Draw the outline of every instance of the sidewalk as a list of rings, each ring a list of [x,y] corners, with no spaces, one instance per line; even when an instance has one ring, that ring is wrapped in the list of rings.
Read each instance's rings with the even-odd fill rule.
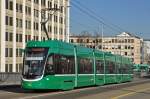
[[[21,84],[21,82],[1,82],[0,80],[0,89],[3,88],[9,87],[13,87],[14,85],[14,87],[22,85]]]

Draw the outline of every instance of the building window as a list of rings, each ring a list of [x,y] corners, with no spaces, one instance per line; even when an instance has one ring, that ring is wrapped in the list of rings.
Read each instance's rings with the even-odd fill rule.
[[[9,41],[13,41],[13,33],[9,33]]]
[[[20,19],[19,22],[19,27],[22,28],[22,19]]]
[[[12,69],[13,65],[11,64],[5,64],[5,72],[12,72]]]
[[[34,17],[37,17],[37,19],[39,15],[39,11],[35,9],[34,10]]]
[[[12,57],[13,55],[13,49],[11,48],[5,48],[5,57]]]
[[[36,30],[40,29],[39,28],[39,26],[37,22],[36,24]]]
[[[121,45],[118,45],[118,49],[121,49]]]
[[[16,50],[16,57],[20,56],[18,54],[18,47]]]
[[[131,53],[132,56],[134,56],[134,53]]]
[[[127,56],[129,54],[126,52],[123,54]]]
[[[25,35],[25,42],[32,40],[31,39],[31,35]]]
[[[16,42],[20,41],[19,40],[19,36],[20,35],[16,34]]]
[[[52,14],[49,13],[48,16],[49,21],[53,20],[52,19]]]
[[[36,4],[39,4],[39,0],[34,0],[35,5]]]
[[[52,8],[52,2],[48,1],[48,7],[51,8]]]
[[[9,57],[12,57],[13,55],[13,49],[11,48],[9,48]]]
[[[128,39],[128,43],[130,43],[130,39]]]
[[[22,34],[19,34],[19,42],[22,42]]]
[[[5,23],[7,25],[9,25],[9,18],[10,17],[6,16]]]
[[[20,6],[20,10],[19,8],[21,14],[23,12],[23,8],[21,3]]]
[[[134,39],[131,39],[131,43],[134,43]]]
[[[18,12],[22,13],[23,9],[22,4],[20,4],[16,3],[16,12]]]
[[[112,43],[114,43],[114,39],[112,39]]]
[[[60,11],[62,14],[63,10],[63,6],[60,7]]]
[[[126,44],[125,47],[126,50],[128,48]]]
[[[19,72],[19,64],[16,64],[16,72]]]
[[[19,65],[19,72],[23,72],[22,71],[23,64],[21,62]]]
[[[8,4],[9,6],[9,4],[8,0],[6,0],[5,5],[6,9],[9,9]]]
[[[128,50],[129,49],[132,47],[128,46]]]
[[[5,41],[8,41],[9,39],[9,35],[7,31],[5,34]]]
[[[22,34],[16,34],[16,42],[22,42]]]
[[[9,9],[12,10],[13,10],[13,1],[10,1],[9,4]]]
[[[59,21],[62,25],[63,21],[63,18],[61,17],[60,16]]]
[[[38,41],[38,36],[36,36],[36,40]]]
[[[60,29],[60,33],[62,36],[63,32],[63,29],[61,27]]]
[[[20,48],[17,48],[16,51],[16,57],[22,57],[22,52]]]
[[[71,43],[73,43],[73,39],[71,39]]]
[[[12,72],[13,66],[12,64],[9,64],[9,72]]]
[[[8,54],[8,48],[5,48],[5,57],[8,57],[9,52]]]
[[[131,49],[134,49],[133,45],[132,47],[131,45]]]
[[[39,28],[39,24],[36,22],[34,22],[34,30],[37,30],[38,32]]]
[[[26,29],[31,29],[31,21],[26,20]]]
[[[13,17],[10,17],[9,24],[11,26],[13,26]]]
[[[26,15],[31,15],[31,7],[26,6],[25,9]]]
[[[20,4],[16,3],[16,12],[19,12],[19,5]]]
[[[7,63],[6,65],[5,63],[5,72],[9,72],[8,68],[9,68]]]
[[[21,64],[16,64],[16,72],[21,72],[22,70],[22,64],[20,63]]]
[[[17,17],[16,19],[16,27],[20,26],[19,25],[19,22]]]
[[[41,5],[44,6],[46,5],[46,0],[41,0]]]

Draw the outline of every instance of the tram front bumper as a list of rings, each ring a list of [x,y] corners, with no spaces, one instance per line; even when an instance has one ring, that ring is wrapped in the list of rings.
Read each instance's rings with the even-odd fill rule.
[[[21,85],[23,89],[45,89],[45,84],[39,81],[22,81]]]

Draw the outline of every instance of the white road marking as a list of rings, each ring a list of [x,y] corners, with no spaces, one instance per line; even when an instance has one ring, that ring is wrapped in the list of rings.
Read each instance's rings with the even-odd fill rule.
[[[64,92],[57,92],[55,93],[49,93],[38,95],[30,96],[18,98],[19,99],[29,99],[41,97],[45,96],[49,96],[61,94],[66,93]]]
[[[71,93],[78,92],[86,90],[96,89],[98,87],[92,87],[88,88],[76,89],[68,91],[60,92],[49,93],[38,95],[30,96],[18,98],[19,99],[29,99],[41,97],[48,96],[58,95],[59,93],[59,95],[62,94],[66,94]]]

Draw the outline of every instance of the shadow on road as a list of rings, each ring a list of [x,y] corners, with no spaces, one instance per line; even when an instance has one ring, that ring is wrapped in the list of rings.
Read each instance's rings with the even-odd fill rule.
[[[10,85],[6,86],[0,86],[0,91],[10,92],[17,93],[29,93],[33,94],[34,93],[47,93],[54,92],[58,92],[61,90],[24,90],[23,87],[22,89],[20,85]]]

